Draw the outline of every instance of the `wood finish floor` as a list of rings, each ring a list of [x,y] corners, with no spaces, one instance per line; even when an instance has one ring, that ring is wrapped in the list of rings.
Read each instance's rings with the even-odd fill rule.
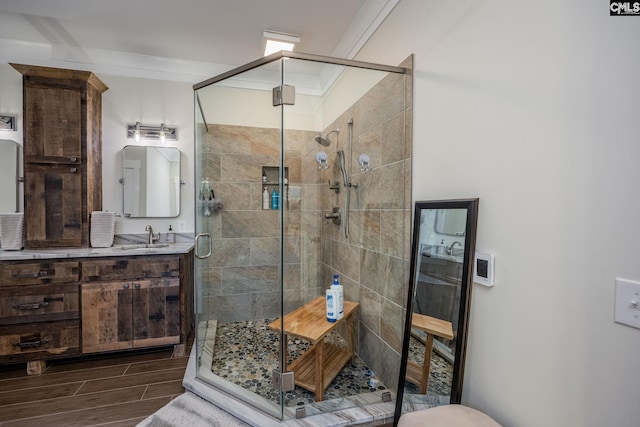
[[[25,364],[0,368],[0,427],[37,426],[83,426],[104,426],[115,427],[134,426],[183,392],[182,380],[190,351],[188,347],[185,357],[171,358],[172,348],[141,353],[88,358],[70,361],[51,361],[41,376],[27,376]]]

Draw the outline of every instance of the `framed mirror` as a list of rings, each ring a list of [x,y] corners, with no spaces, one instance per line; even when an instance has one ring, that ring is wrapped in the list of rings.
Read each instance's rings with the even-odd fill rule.
[[[402,411],[408,412],[451,403],[460,403],[462,391],[467,331],[472,281],[478,202],[478,198],[434,201],[423,201],[415,203],[406,324],[403,348],[394,424],[397,424]]]
[[[180,213],[180,191],[181,187],[180,168],[181,153],[176,147],[126,146],[123,150],[123,177],[121,181],[123,185],[123,216],[135,218],[152,217],[177,217]]]
[[[2,192],[0,192],[0,213],[8,213],[19,212],[21,195],[20,190],[20,186],[19,171],[21,147],[18,143],[12,140],[4,139],[0,139],[0,182],[2,186]]]

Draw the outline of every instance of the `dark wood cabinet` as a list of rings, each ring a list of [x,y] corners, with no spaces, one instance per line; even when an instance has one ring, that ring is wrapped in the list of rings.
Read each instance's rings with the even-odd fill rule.
[[[46,365],[46,360],[90,353],[118,351],[142,348],[173,345],[176,357],[184,355],[187,339],[193,328],[193,252],[188,253],[141,256],[120,256],[0,262],[0,364],[26,362],[30,373],[40,373]]]
[[[33,369],[38,373],[44,364],[36,362],[53,357],[80,355],[80,329],[79,325],[80,313],[79,286],[79,261],[43,261],[35,262],[3,263],[0,268],[0,360],[6,363],[26,361],[30,363],[34,362]]]
[[[27,246],[45,247],[50,246],[79,247],[83,246],[86,239],[83,233],[84,213],[78,197],[82,191],[82,174],[80,166],[52,164],[51,165],[25,164],[25,218],[27,218],[26,231],[26,241],[31,243]]]
[[[87,260],[82,267],[82,345],[84,353],[88,353],[184,343],[192,321],[190,316],[192,295],[191,264],[186,256],[164,256],[125,258],[120,257],[94,260]],[[182,346],[177,352],[183,352]]]
[[[82,289],[82,316],[83,352],[88,353],[175,344],[180,343],[180,316],[179,312],[180,290],[180,279],[154,279],[83,284]]]
[[[23,75],[24,135],[25,229],[25,248],[70,247],[89,247],[89,219],[91,211],[102,209],[101,114],[101,95],[108,88],[91,72],[15,64],[10,64]]]

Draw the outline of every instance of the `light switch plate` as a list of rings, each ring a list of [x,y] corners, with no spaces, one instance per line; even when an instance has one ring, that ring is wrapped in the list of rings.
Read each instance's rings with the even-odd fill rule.
[[[616,277],[614,322],[623,324],[640,329],[640,282],[625,279],[617,278]]]

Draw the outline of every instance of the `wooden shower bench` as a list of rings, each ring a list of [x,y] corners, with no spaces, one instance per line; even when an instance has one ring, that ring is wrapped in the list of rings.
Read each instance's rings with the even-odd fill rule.
[[[325,298],[321,296],[315,299],[284,316],[284,348],[287,349],[288,336],[293,336],[309,342],[311,347],[287,367],[287,371],[293,371],[295,384],[315,393],[315,401],[322,401],[324,397],[324,391],[354,354],[354,336],[353,332],[354,322],[353,314],[359,306],[357,302],[344,301],[344,317],[336,322],[327,322]],[[324,342],[325,335],[340,325],[346,325],[345,337],[346,349]],[[281,327],[281,320],[277,319],[268,325],[272,329],[279,331]]]

